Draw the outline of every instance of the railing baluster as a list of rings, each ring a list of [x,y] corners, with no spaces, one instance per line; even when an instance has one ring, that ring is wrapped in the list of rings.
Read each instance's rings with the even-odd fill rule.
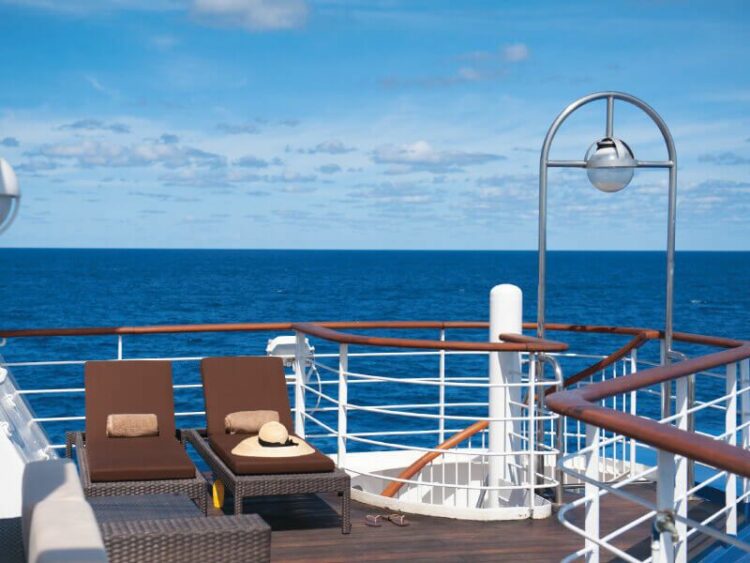
[[[439,379],[440,383],[439,390],[439,411],[440,417],[438,421],[439,437],[439,443],[445,442],[445,419],[444,421],[445,412],[445,350],[440,350],[439,355]],[[445,329],[441,329],[439,339],[444,342],[446,338],[446,333]]]
[[[631,437],[629,440],[630,449],[629,453],[630,459],[630,474],[634,475],[636,471],[637,441]],[[638,350],[639,349],[635,348],[630,352],[630,373],[637,373]],[[634,416],[637,414],[637,391],[630,391],[630,406],[629,413]]]
[[[337,461],[338,467],[343,468],[345,464],[346,451],[347,421],[348,385],[348,381],[347,377],[348,371],[348,344],[339,344],[339,376],[338,399],[338,416]]]
[[[295,331],[296,340],[295,341],[295,358],[294,362],[295,384],[295,433],[302,438],[305,439],[305,401],[304,380],[306,356],[305,334],[299,331]]]
[[[742,392],[740,397],[741,413],[740,421],[742,425],[741,443],[743,450],[750,450],[750,429],[747,424],[750,423],[750,360],[746,359],[740,362],[740,388]],[[744,503],[750,503],[750,495],[746,495],[750,490],[750,480],[746,478],[742,478],[742,492],[744,499]]]
[[[586,536],[585,547],[587,551],[586,556],[587,563],[599,563],[600,546],[590,538],[600,539],[599,520],[599,510],[600,504],[599,489],[594,483],[585,482],[584,496],[591,499],[585,504],[585,526]],[[586,446],[589,450],[585,458],[585,475],[589,478],[596,481],[600,480],[599,461],[600,428],[587,423],[586,428]]]
[[[728,434],[726,440],[728,444],[736,446],[737,442],[736,430],[737,426],[737,363],[731,363],[726,366],[726,382],[727,406],[725,416],[725,432]],[[727,511],[726,524],[726,533],[736,535],[737,533],[737,475],[728,471],[727,475],[725,491],[725,507]]]
[[[535,384],[537,379],[537,367],[543,371],[543,366],[539,365],[539,361],[536,354],[530,355],[528,385],[529,383],[528,400],[527,436],[528,450],[528,495],[529,515],[533,518],[535,503],[536,463],[536,457],[535,453],[536,445],[536,398],[535,394],[536,390]],[[491,491],[494,499],[494,491]],[[496,485],[494,482],[490,485]]]
[[[657,509],[664,514],[671,514],[673,510],[675,501],[675,455],[670,452],[662,450],[658,450],[657,455],[658,470],[656,487],[657,487]],[[666,562],[671,562],[675,560],[675,552],[671,533],[667,530],[661,529],[657,540],[652,547],[653,561]],[[661,518],[658,513],[656,519]]]
[[[117,340],[117,357],[118,361],[123,359],[123,335],[119,334],[118,333]]]
[[[687,492],[692,485],[688,482],[689,468],[689,460],[683,456],[674,456],[675,473],[674,478],[675,489],[673,495],[674,506],[669,506],[678,515],[686,519],[688,503]],[[687,412],[690,406],[690,385],[689,376],[680,378],[675,382],[676,388],[675,413],[679,415],[675,422],[677,427],[682,430],[687,430],[689,425],[689,416]],[[683,522],[677,521],[675,525],[679,539],[674,548],[674,555],[676,563],[685,563],[687,559],[687,525]]]

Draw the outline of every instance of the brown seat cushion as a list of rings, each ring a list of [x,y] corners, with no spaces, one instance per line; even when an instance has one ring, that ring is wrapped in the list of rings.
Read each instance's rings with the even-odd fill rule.
[[[238,456],[231,454],[231,450],[241,441],[247,438],[247,435],[233,434],[220,434],[209,437],[209,445],[236,475],[250,475],[296,473],[308,473],[329,472],[334,470],[334,462],[317,449],[312,454],[294,457],[276,458]]]
[[[187,479],[195,477],[195,468],[182,445],[174,437],[139,437],[137,438],[119,438],[87,443],[86,450],[92,482],[167,479]]]

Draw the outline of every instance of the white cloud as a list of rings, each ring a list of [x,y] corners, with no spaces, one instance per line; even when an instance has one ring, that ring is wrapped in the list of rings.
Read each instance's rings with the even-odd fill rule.
[[[750,164],[750,157],[744,156],[731,151],[724,151],[726,152],[711,153],[700,155],[697,161],[720,165],[735,166],[742,165],[746,165]]]
[[[169,168],[177,168],[189,166],[210,167],[216,168],[225,164],[225,159],[219,155],[188,146],[182,146],[175,143],[155,142],[147,142],[128,145],[123,145],[97,140],[85,139],[72,143],[62,143],[45,145],[25,154],[34,160],[43,159],[54,161],[72,161],[83,167],[144,167],[159,165]]]
[[[318,171],[324,174],[328,174],[328,175],[337,173],[341,172],[342,168],[338,164],[332,163],[330,164],[325,164],[318,167]]]
[[[216,128],[226,134],[234,135],[247,134],[258,134],[260,131],[257,125],[250,123],[231,124],[227,123],[218,123]]]
[[[128,125],[121,123],[107,123],[99,119],[85,118],[70,123],[59,126],[59,130],[74,130],[97,131],[108,131],[116,133],[129,133],[130,129]]]
[[[503,59],[507,62],[520,62],[528,59],[530,55],[530,50],[525,44],[519,43],[518,44],[514,44],[503,47],[502,52]]]
[[[319,143],[314,147],[306,149],[300,149],[298,152],[309,154],[318,154],[318,153],[335,155],[348,153],[357,150],[353,147],[348,146],[339,140],[331,140]]]
[[[386,164],[390,165],[386,173],[395,174],[423,171],[438,172],[457,172],[462,170],[465,166],[481,164],[504,159],[504,156],[487,153],[456,151],[441,151],[434,149],[427,141],[416,141],[418,142],[398,146],[394,145],[384,145],[376,149],[371,156],[374,163],[381,164]]]
[[[307,4],[304,0],[193,0],[193,12],[200,17],[225,26],[241,27],[251,31],[258,31],[301,28],[306,22],[309,11]]]
[[[266,168],[270,165],[280,165],[284,163],[278,158],[274,158],[269,161],[252,155],[247,155],[237,159],[232,162],[233,165],[245,168]]]

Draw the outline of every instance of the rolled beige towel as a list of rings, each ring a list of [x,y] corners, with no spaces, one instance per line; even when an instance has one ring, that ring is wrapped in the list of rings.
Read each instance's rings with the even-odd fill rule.
[[[159,436],[157,414],[112,414],[107,416],[106,431],[108,437],[116,438],[143,437]]]
[[[267,422],[279,422],[279,412],[272,410],[256,410],[254,411],[239,411],[228,414],[225,418],[225,431],[230,434],[253,434],[258,433],[261,427]]]

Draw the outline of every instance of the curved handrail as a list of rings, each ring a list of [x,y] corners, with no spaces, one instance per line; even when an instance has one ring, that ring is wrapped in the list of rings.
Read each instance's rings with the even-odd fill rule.
[[[547,352],[564,351],[568,349],[568,345],[564,343],[520,335],[499,335],[508,342],[485,342],[451,341],[420,339],[410,339],[387,337],[378,337],[340,332],[317,323],[293,323],[292,328],[305,334],[344,344],[354,344],[383,347],[430,349],[469,351],[514,351]]]
[[[556,392],[547,397],[546,404],[552,411],[637,440],[657,448],[701,462],[750,479],[750,452],[743,449],[668,425],[598,405],[597,402],[607,398],[670,381],[750,358],[750,342],[745,342],[736,347],[670,365],[657,367],[575,389]]]
[[[568,387],[610,366],[623,358],[633,350],[639,348],[644,344],[650,340],[646,333],[640,333],[619,349],[609,355],[605,358],[570,376],[563,381],[563,387]],[[555,388],[550,388],[545,391],[545,396],[555,392]]]
[[[385,487],[381,493],[381,496],[392,497],[400,490],[405,483],[403,482],[414,476],[432,461],[444,453],[443,451],[431,451],[426,453],[399,474],[397,478],[404,481],[393,481]],[[488,421],[479,421],[454,434],[434,449],[438,450],[447,450],[480,432],[488,427]]]

